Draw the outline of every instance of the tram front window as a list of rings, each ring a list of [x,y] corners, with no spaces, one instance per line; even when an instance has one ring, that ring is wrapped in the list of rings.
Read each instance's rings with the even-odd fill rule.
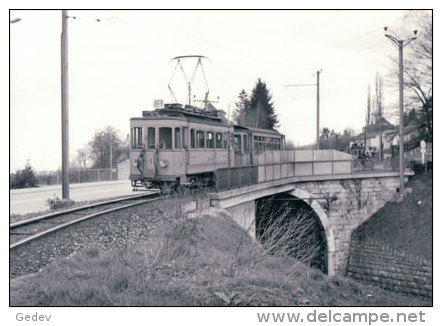
[[[163,149],[172,149],[172,128],[166,127],[163,127],[159,128],[159,140],[160,148]]]
[[[148,132],[148,148],[151,149],[155,149],[155,128],[151,127],[149,127],[147,128]]]

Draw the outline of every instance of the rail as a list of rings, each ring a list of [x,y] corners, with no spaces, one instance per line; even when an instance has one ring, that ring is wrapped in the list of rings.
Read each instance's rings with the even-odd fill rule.
[[[157,194],[155,193],[132,196],[126,196],[121,198],[103,202],[96,203],[62,211],[33,218],[15,223],[10,225],[10,250],[14,249],[35,240],[43,237],[70,226],[92,218],[120,210],[150,202],[160,200],[160,197],[151,198]],[[104,206],[112,206],[114,207],[97,210],[95,209]],[[123,202],[135,201],[124,205]],[[87,213],[78,213],[81,211],[87,211]],[[90,210],[95,210],[92,214]],[[148,197],[147,199],[143,197]]]

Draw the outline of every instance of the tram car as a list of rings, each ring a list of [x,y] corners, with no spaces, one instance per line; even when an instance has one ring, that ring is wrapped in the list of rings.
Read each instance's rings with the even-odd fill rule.
[[[277,131],[253,128],[231,124],[225,117],[224,111],[215,109],[212,105],[210,110],[200,109],[189,105],[173,104],[165,104],[163,108],[158,108],[151,111],[143,111],[141,117],[130,118],[130,138],[131,142],[130,157],[131,162],[130,177],[132,187],[159,188],[166,192],[181,186],[194,187],[212,185],[216,182],[214,177],[216,169],[251,165],[256,164],[255,155],[267,150],[282,150],[285,146],[285,137]]]

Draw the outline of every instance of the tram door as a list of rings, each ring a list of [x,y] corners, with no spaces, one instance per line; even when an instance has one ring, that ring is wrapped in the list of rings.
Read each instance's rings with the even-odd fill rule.
[[[233,140],[234,160],[234,165],[235,167],[239,167],[243,166],[242,157],[242,135],[240,134],[234,134]]]
[[[145,177],[149,177],[151,178],[155,177],[156,171],[155,164],[156,166],[156,158],[157,152],[156,147],[156,128],[152,127],[148,127],[147,130],[147,148],[145,162]]]

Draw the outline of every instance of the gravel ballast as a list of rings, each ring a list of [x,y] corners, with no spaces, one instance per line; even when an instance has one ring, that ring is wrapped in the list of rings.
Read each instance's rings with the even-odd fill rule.
[[[105,250],[129,245],[149,238],[155,230],[161,229],[169,217],[173,216],[179,211],[180,201],[176,199],[166,199],[133,207],[97,217],[58,231],[41,239],[36,240],[10,251],[10,277],[13,278],[24,275],[37,272],[48,264],[64,257],[71,256],[80,250],[88,248],[94,248]]]

